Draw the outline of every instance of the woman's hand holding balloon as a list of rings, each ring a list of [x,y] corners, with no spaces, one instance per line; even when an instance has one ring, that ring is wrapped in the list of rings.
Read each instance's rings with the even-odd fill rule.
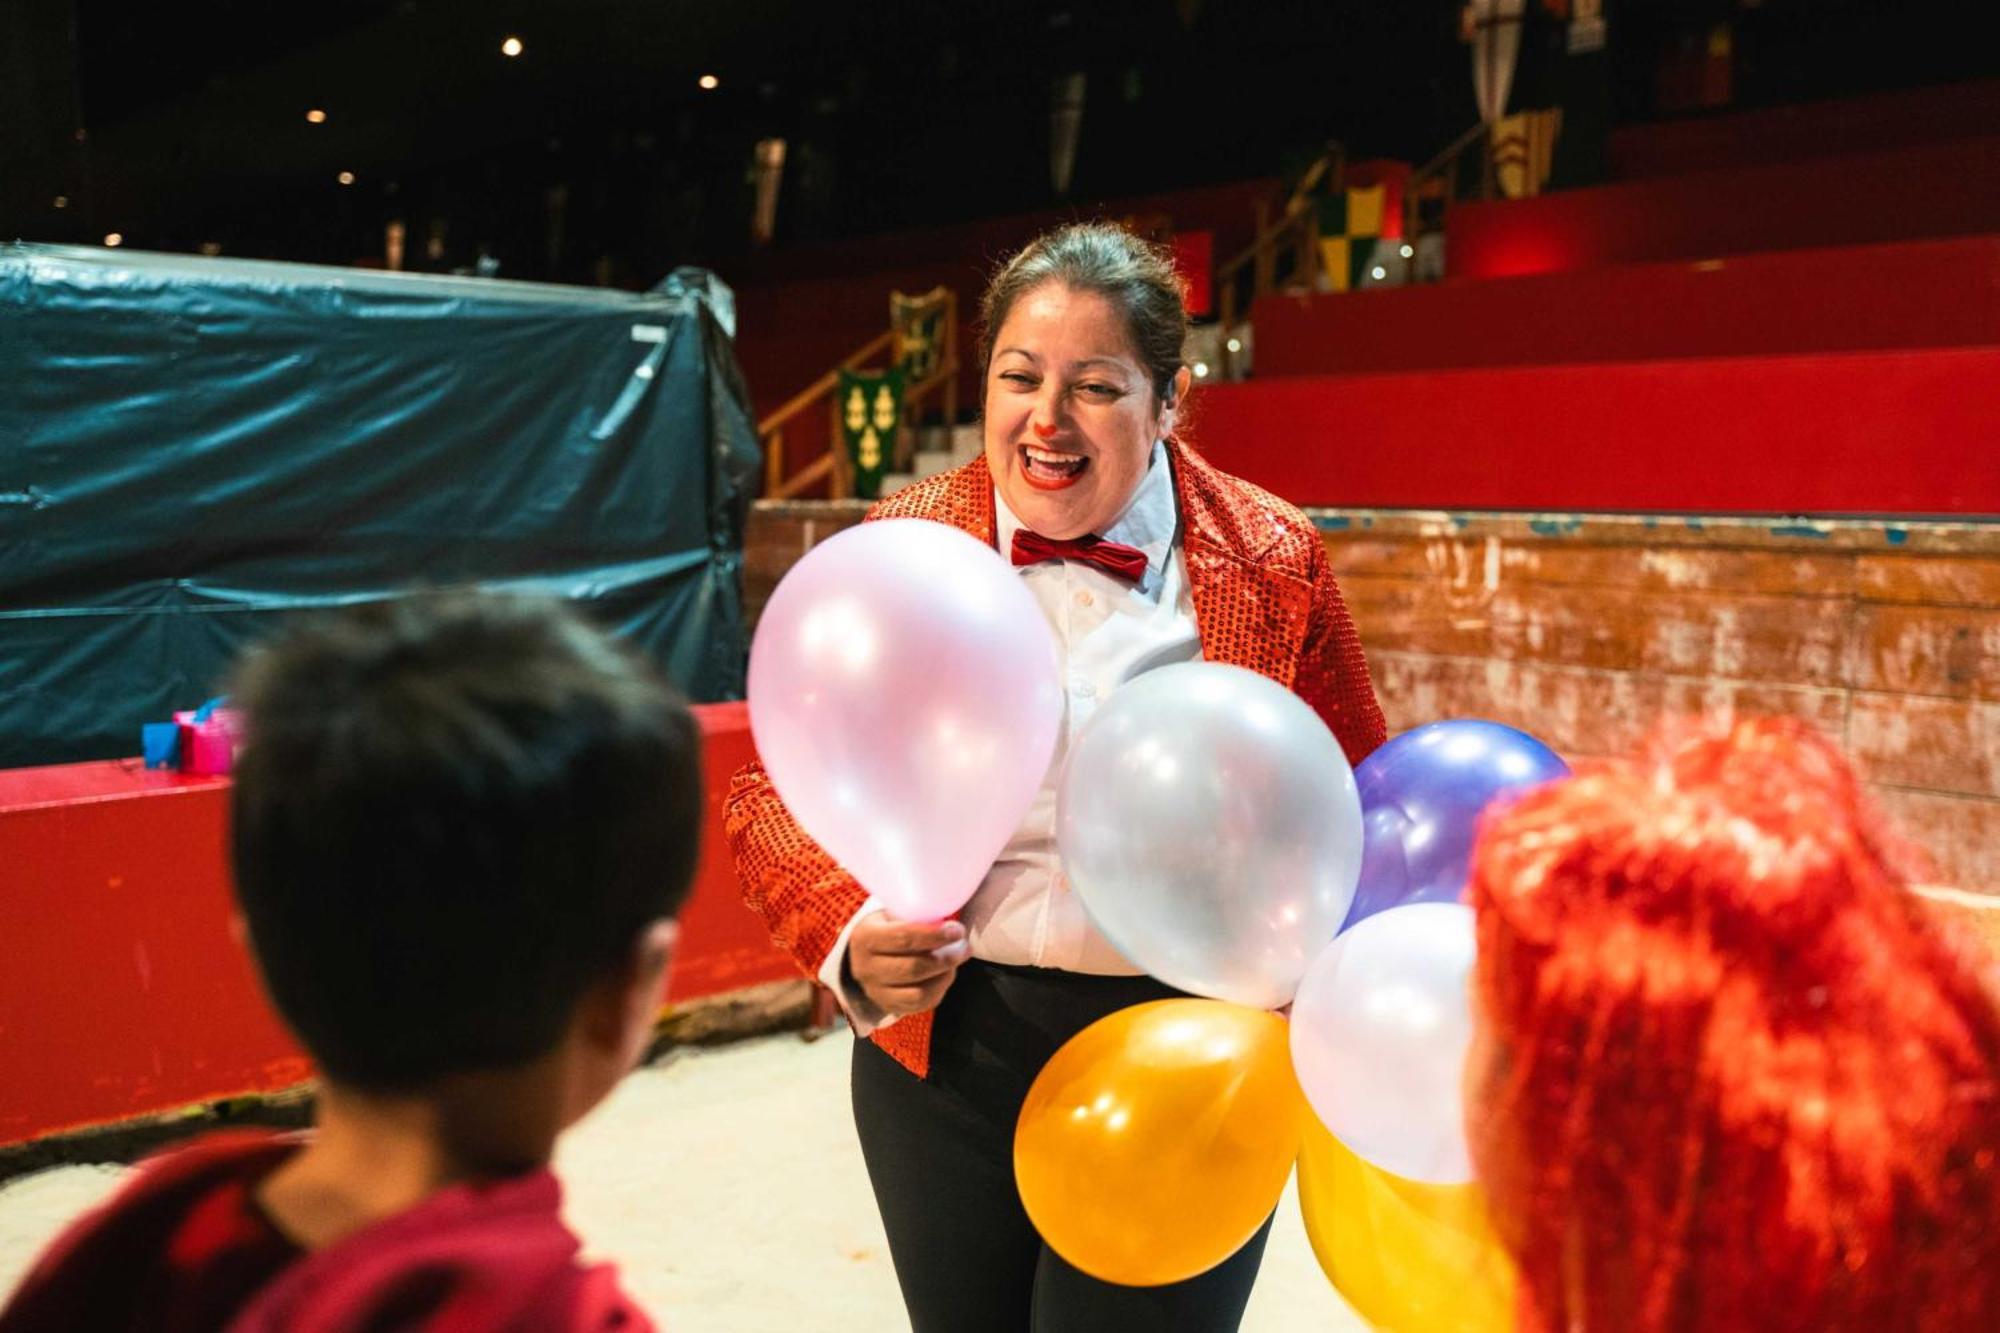
[[[926,1012],[936,1007],[954,980],[958,968],[970,954],[964,926],[957,921],[921,922],[902,920],[885,911],[875,911],[859,919],[849,937],[846,970],[868,1000],[889,1015]]]

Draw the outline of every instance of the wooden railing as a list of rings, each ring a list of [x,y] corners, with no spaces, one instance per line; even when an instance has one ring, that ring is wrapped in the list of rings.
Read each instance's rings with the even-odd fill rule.
[[[1310,290],[1315,286],[1320,265],[1318,192],[1346,189],[1346,159],[1342,146],[1334,142],[1292,190],[1274,221],[1268,205],[1260,205],[1255,240],[1217,270],[1218,312],[1224,332],[1222,378],[1233,379],[1239,375],[1236,325],[1257,299],[1283,286]],[[1476,123],[1412,174],[1404,191],[1405,237],[1414,239],[1420,232],[1418,211],[1427,183],[1440,181],[1446,208],[1459,197],[1463,156],[1477,145],[1481,164],[1478,198],[1491,199],[1496,189],[1487,125]]]
[[[842,371],[858,372],[886,357],[894,360],[900,351],[897,331],[892,328],[866,343],[758,423],[758,434],[765,460],[765,499],[788,499],[826,483],[831,498],[844,499],[852,497],[852,473],[844,444],[837,391]],[[904,388],[903,422],[915,421],[923,404],[934,399],[940,401],[946,427],[956,424],[958,371],[956,295],[948,291],[941,323],[944,345],[938,371],[924,380]],[[820,439],[821,447],[796,471],[788,471],[787,430],[816,404],[825,401],[828,427]]]
[[[1244,250],[1220,266],[1216,275],[1219,319],[1225,332],[1222,378],[1236,378],[1236,353],[1228,346],[1241,312],[1247,311],[1256,299],[1284,285],[1312,287],[1319,261],[1317,192],[1322,188],[1345,189],[1345,150],[1339,143],[1330,143],[1326,152],[1312,164],[1287,197],[1276,220],[1271,220],[1269,205],[1259,205],[1255,239]]]
[[[1477,121],[1457,139],[1412,173],[1405,191],[1405,236],[1413,239],[1420,234],[1419,206],[1426,186],[1433,181],[1440,181],[1446,213],[1458,198],[1463,155],[1477,145],[1481,146],[1480,158],[1481,166],[1478,198],[1491,199],[1496,191],[1492,152],[1483,150],[1489,141],[1487,125]],[[1444,221],[1441,217],[1436,224],[1441,227]]]

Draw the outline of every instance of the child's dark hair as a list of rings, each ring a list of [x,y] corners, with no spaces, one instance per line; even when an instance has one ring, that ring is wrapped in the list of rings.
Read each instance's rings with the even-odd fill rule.
[[[232,692],[247,721],[233,795],[233,855],[238,897],[273,1001],[331,1079],[364,1089],[408,1090],[450,1072],[516,1066],[554,1047],[587,988],[626,962],[646,922],[678,912],[694,872],[702,807],[698,729],[686,706],[647,661],[555,602],[491,594],[440,594],[351,608],[283,634],[244,661]]]

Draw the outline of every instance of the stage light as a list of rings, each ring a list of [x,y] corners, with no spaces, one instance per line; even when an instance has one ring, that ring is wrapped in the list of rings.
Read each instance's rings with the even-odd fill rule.
[[[1227,340],[1226,345],[1227,350],[1232,353],[1240,352],[1242,349],[1242,344],[1240,339],[1232,337]]]
[[[69,204],[69,198],[65,195],[56,195],[52,201],[52,206],[56,209],[66,209]]]
[[[325,123],[327,119],[327,112],[320,108],[311,108],[306,111],[305,118],[308,122],[315,125]]]
[[[354,172],[342,170],[337,176],[338,183],[343,186],[349,186],[354,184],[356,178]]]
[[[524,43],[516,36],[510,35],[503,40],[500,48],[502,55],[511,58],[520,56],[524,50]]]
[[[1382,280],[1386,278],[1387,273],[1385,268],[1378,265],[1371,268],[1371,276],[1376,280]]]
[[[1400,248],[1400,253],[1404,259],[1409,259],[1414,257],[1415,251],[1412,245],[1405,243]]]
[[[713,91],[719,87],[719,78],[712,74],[704,74],[698,78],[698,86],[705,91]]]
[[[115,248],[122,245],[124,239],[121,232],[111,232],[106,235],[103,242],[106,247]]]
[[[1206,378],[1210,372],[1210,367],[1204,362],[1198,361],[1193,364],[1192,371],[1195,378],[1199,379]]]

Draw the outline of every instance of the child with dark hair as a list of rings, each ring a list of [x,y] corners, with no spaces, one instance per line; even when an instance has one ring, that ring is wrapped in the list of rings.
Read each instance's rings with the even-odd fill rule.
[[[1643,762],[1610,766],[1533,792],[1490,820],[1478,844],[1469,895],[1479,918],[1475,992],[1480,1024],[1468,1073],[1473,1154],[1501,1237],[1520,1265],[1523,1333],[1979,1333],[2000,1328],[2000,1013],[1985,968],[1906,887],[1854,774],[1831,745],[1802,722],[1744,721],[1723,733],[1665,733]]]
[[[306,1137],[222,1134],[148,1162],[112,1202],[73,1227],[43,1258],[0,1318],[5,1333],[33,1330],[641,1330],[651,1327],[605,1268],[580,1265],[548,1164],[558,1135],[604,1097],[642,1053],[695,862],[702,798],[697,729],[687,709],[645,661],[551,602],[452,594],[356,608],[285,635],[246,660],[234,691],[248,722],[233,793],[233,855],[239,903],[269,996],[321,1069],[316,1132]]]

